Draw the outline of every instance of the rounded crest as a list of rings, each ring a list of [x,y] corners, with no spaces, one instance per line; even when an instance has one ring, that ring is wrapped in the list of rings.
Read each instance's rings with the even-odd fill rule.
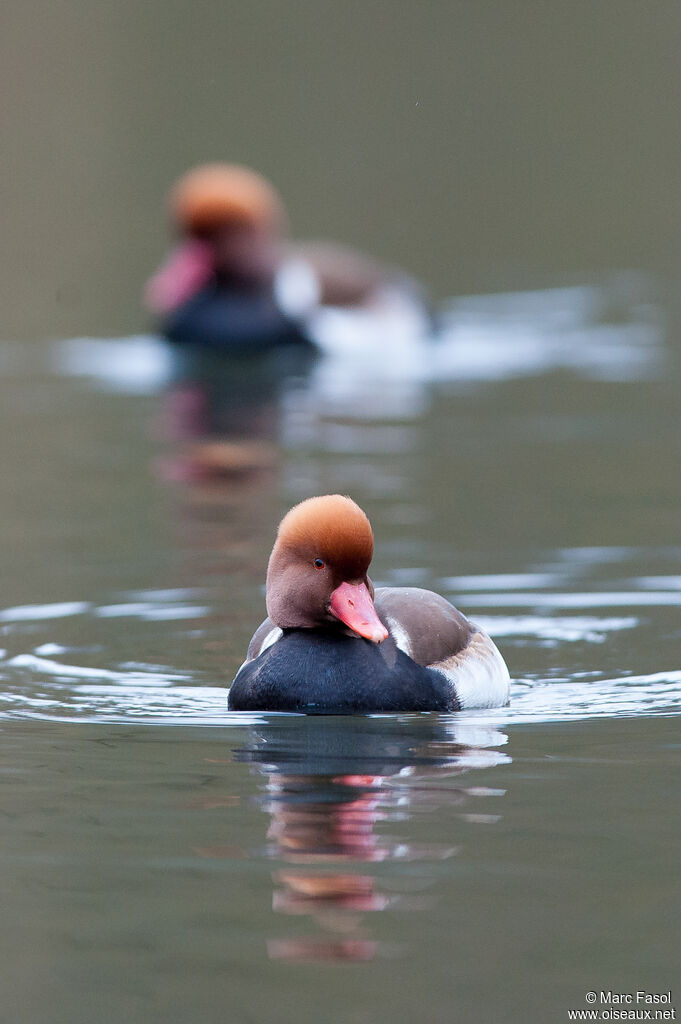
[[[349,497],[337,494],[309,498],[290,510],[280,523],[276,546],[306,554],[313,558],[320,557],[339,570],[344,570],[349,578],[360,577],[366,573],[373,554],[373,534],[369,520],[361,508]]]
[[[201,234],[223,224],[234,223],[251,224],[279,232],[284,229],[286,218],[283,204],[277,192],[264,177],[245,167],[224,163],[214,163],[199,166],[187,172],[174,186],[169,197],[170,216],[183,230],[191,234]]]

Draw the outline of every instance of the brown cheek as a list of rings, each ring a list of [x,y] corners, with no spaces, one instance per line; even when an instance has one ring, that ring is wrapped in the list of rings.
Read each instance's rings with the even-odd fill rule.
[[[328,609],[332,588],[328,572],[311,567],[303,572],[299,572],[296,577],[295,587],[296,591],[295,598],[296,602],[311,626],[316,622],[323,623],[328,620]]]
[[[314,588],[315,598],[319,609],[322,614],[326,615],[334,586],[333,580],[331,575],[326,568],[316,572],[317,577],[316,584]]]

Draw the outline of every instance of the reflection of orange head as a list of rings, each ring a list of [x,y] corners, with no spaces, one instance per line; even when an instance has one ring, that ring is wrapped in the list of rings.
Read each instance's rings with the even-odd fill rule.
[[[261,228],[276,234],[285,231],[286,216],[282,201],[273,187],[260,175],[245,167],[223,163],[200,165],[186,173],[172,188],[169,198],[170,213],[174,222],[187,234],[202,235],[224,225],[239,224]]]

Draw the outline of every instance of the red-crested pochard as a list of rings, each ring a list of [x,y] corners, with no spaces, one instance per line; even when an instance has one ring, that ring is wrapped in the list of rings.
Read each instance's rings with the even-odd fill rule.
[[[247,656],[228,691],[231,710],[264,710],[329,714],[422,711],[444,711],[502,706],[508,702],[510,681],[507,666],[491,638],[436,593],[418,588],[375,588],[367,575],[373,552],[373,534],[367,515],[348,496],[329,495],[307,499],[289,511],[280,524],[267,571],[266,600],[268,615],[250,640]]]
[[[321,307],[371,308],[374,301],[383,301],[385,289],[413,295],[415,304],[423,302],[417,288],[407,277],[345,247],[329,243],[291,244],[288,240],[288,220],[281,197],[267,180],[250,169],[232,164],[204,164],[184,174],[170,192],[168,206],[172,230],[179,238],[177,246],[147,284],[144,300],[151,311],[158,315],[162,332],[172,340],[233,352],[256,351],[290,342],[311,340],[310,320]]]

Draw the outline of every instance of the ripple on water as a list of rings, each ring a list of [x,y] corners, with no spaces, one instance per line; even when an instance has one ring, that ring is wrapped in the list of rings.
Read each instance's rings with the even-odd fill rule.
[[[442,309],[434,336],[419,314],[415,319],[396,298],[379,310],[366,313],[325,308],[309,324],[321,355],[304,387],[297,388],[294,406],[297,416],[304,407],[314,420],[329,414],[366,419],[415,419],[427,406],[430,389],[444,383],[457,387],[506,381],[566,370],[585,379],[613,382],[660,378],[666,366],[662,315],[651,300],[651,283],[641,274],[626,272],[587,284],[531,291],[454,298]],[[139,335],[121,338],[75,338],[56,341],[51,348],[51,366],[58,375],[86,378],[97,390],[152,395],[166,386],[176,370],[172,351],[158,337]],[[344,452],[349,438],[341,430],[326,440]],[[377,445],[366,430],[352,444]],[[300,436],[293,424],[287,438]],[[303,430],[303,442],[310,440],[310,432]],[[388,346],[392,357],[384,358]]]
[[[633,617],[558,616],[549,617],[518,615],[520,616],[487,616],[475,616],[475,622],[496,638],[506,637],[520,639],[565,642],[574,643],[578,642],[599,643],[605,642],[611,632],[636,628],[639,620]]]
[[[79,602],[65,602],[37,605],[27,605],[8,608],[0,611],[0,622],[38,621],[68,617],[80,614],[88,610],[91,605],[87,602],[77,601]]]
[[[115,599],[99,605],[85,600],[17,606],[0,611],[5,650],[0,651],[0,673],[5,685],[0,697],[0,718],[37,718],[67,720],[210,725],[245,724],[243,716],[226,710],[226,686],[232,665],[225,667],[225,677],[213,681],[215,669],[205,671],[205,637],[181,627],[182,622],[209,617],[220,622],[220,610],[207,603],[208,592],[180,588],[110,595]],[[651,623],[642,617],[642,609],[681,604],[681,576],[626,576],[601,590],[574,591],[573,564],[569,574],[541,571],[450,577],[444,582],[458,606],[471,610],[475,620],[501,642],[513,671],[514,652],[550,649],[550,663],[543,673],[526,674],[513,683],[510,707],[481,712],[470,711],[458,717],[469,723],[524,723],[649,714],[678,714],[681,710],[681,673],[675,669],[646,673],[609,673],[598,669],[599,661],[588,654],[591,647],[615,642],[615,636],[636,636]],[[169,640],[195,646],[196,668],[184,669],[142,656]],[[112,632],[113,640],[84,648],[68,643],[67,622],[79,618],[78,638],[94,633],[95,622]],[[585,567],[625,562],[633,557],[631,549],[581,549]],[[110,652],[120,647],[118,620],[135,620],[140,624],[122,662]],[[630,614],[584,614],[585,609],[626,609]],[[418,570],[418,582],[428,586],[425,570]],[[25,648],[27,635],[35,639],[30,651]],[[84,650],[95,665],[82,664]],[[564,665],[575,665],[575,672],[565,672]]]

